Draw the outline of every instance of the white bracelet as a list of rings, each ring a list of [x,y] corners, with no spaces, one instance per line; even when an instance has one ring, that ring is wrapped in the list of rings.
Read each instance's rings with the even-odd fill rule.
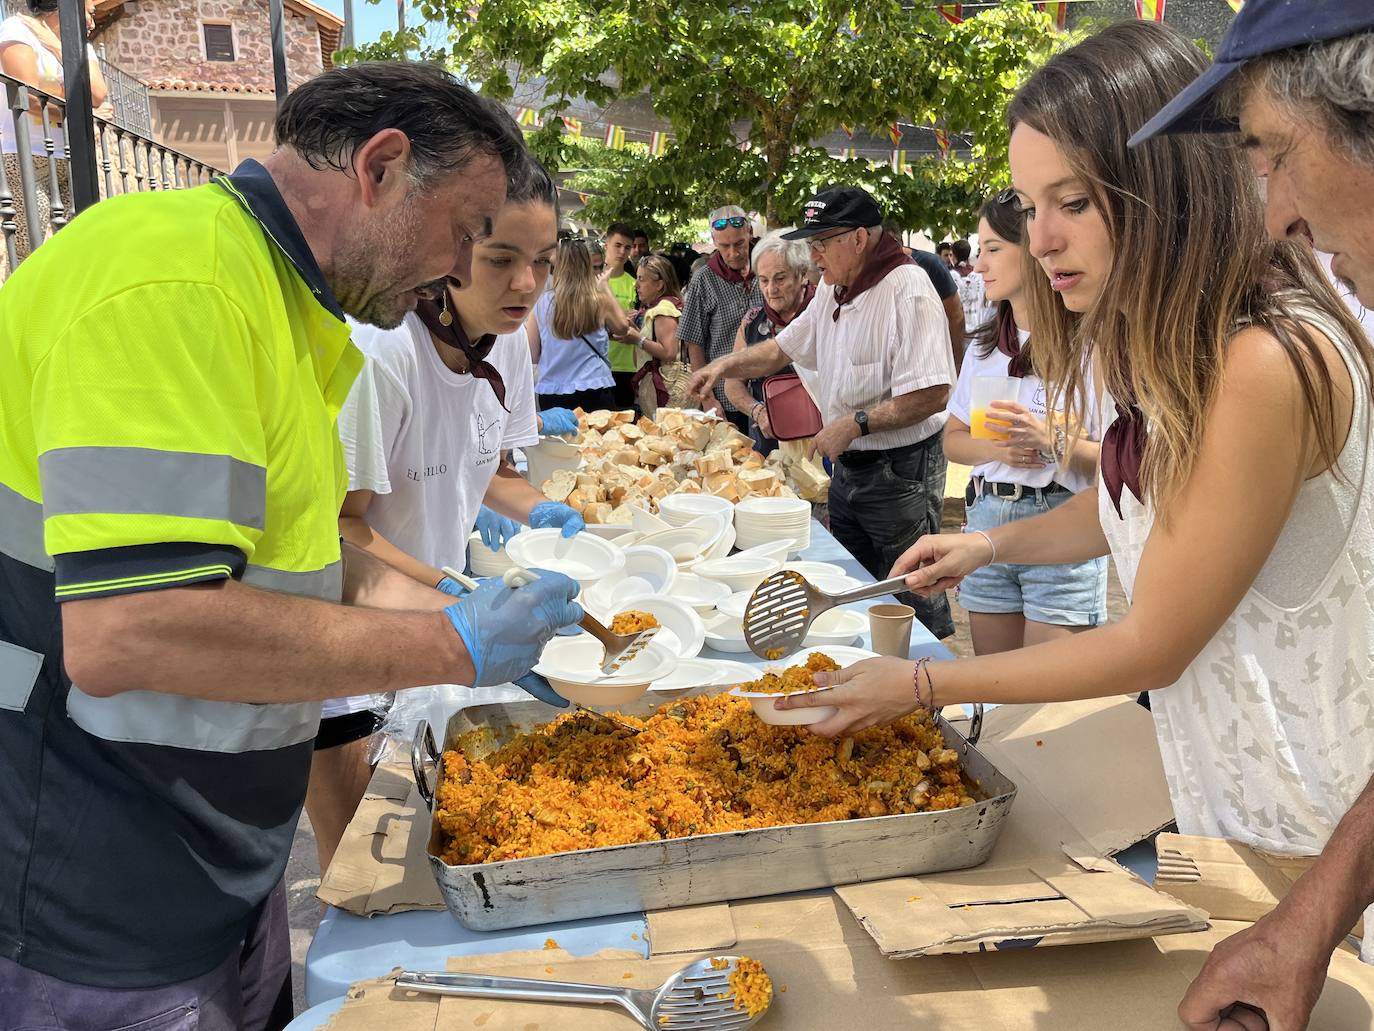
[[[986,565],[991,565],[996,563],[997,553],[996,545],[988,534],[981,530],[974,530],[973,532],[978,534],[984,538],[990,546],[992,554]]]

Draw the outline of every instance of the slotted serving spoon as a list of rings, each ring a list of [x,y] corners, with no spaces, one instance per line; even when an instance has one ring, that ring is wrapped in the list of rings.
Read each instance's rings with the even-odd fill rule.
[[[734,970],[739,957],[716,957],[730,962],[725,969],[715,969],[710,959],[701,960],[676,972],[656,991],[524,978],[439,972],[432,973],[403,971],[396,976],[396,988],[433,994],[562,1003],[619,1005],[647,1031],[735,1031],[753,1026],[767,1011],[767,1006],[750,1018],[744,1009],[735,1010],[727,979]]]
[[[634,659],[657,633],[660,627],[656,626],[628,635],[616,634],[586,612],[578,625],[602,644],[604,651],[600,672],[606,676],[612,675],[622,666]],[[506,571],[502,578],[508,587],[517,588],[537,580],[538,575],[530,571],[516,567]],[[470,590],[474,590],[477,585],[475,580],[449,567],[442,567],[443,573]]]
[[[780,570],[764,579],[754,591],[746,607],[742,623],[745,640],[754,654],[765,659],[778,659],[800,649],[815,618],[836,606],[873,599],[905,589],[905,577],[896,577],[836,594],[827,593],[814,586],[795,570]]]

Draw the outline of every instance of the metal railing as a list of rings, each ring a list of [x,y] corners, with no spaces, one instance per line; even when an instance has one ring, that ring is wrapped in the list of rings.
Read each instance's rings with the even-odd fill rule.
[[[50,235],[66,225],[74,215],[67,155],[58,140],[65,114],[65,101],[7,75],[0,74],[6,97],[5,117],[14,142],[13,164],[7,159],[0,168],[0,231],[4,238],[5,275],[14,268]],[[126,193],[200,186],[222,170],[162,144],[118,122],[95,117],[93,139],[61,142],[73,148],[73,161],[86,160],[93,150],[100,199]],[[18,238],[21,212],[27,245],[21,248]],[[45,158],[46,171],[41,177],[36,159]]]
[[[108,101],[113,109],[112,123],[123,128],[147,137],[152,135],[151,106],[147,84],[100,56],[98,63],[108,90]]]

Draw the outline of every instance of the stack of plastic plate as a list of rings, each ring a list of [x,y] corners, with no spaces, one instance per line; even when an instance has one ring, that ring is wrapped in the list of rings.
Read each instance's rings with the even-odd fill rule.
[[[682,526],[700,516],[718,514],[731,515],[734,505],[728,500],[718,496],[703,494],[683,494],[679,493],[666,496],[659,500],[659,517],[673,526]]]
[[[793,554],[805,550],[810,544],[811,504],[803,499],[777,498],[748,498],[735,505],[734,522],[737,537],[736,546],[742,550],[759,545],[786,539],[796,541]]]
[[[473,575],[480,578],[501,575],[515,564],[508,556],[505,548],[494,552],[484,544],[479,532],[472,532],[469,541],[469,562]]]

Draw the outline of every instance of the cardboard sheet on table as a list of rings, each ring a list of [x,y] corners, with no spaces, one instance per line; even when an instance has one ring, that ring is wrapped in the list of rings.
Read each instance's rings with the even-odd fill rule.
[[[409,766],[379,765],[358,808],[346,829],[316,897],[327,904],[361,916],[381,915],[412,910],[444,910],[445,906],[426,855],[429,829],[429,812],[417,790]]]
[[[740,941],[730,952],[759,958],[775,982],[774,1004],[759,1027],[783,1029],[846,1027],[858,1020],[872,1028],[940,1027],[943,1031],[1100,1031],[1150,1031],[1177,1026],[1176,1005],[1215,943],[1244,925],[1228,923],[1203,932],[1124,942],[888,961],[833,894],[739,902],[732,907]],[[326,1026],[332,1031],[464,1031],[476,1027],[488,1031],[622,1031],[635,1025],[624,1013],[608,1008],[410,995],[381,979],[355,984],[345,1005]],[[624,952],[573,959],[560,951],[515,953],[450,960],[450,970],[558,979],[652,989],[695,956],[673,955],[643,959]],[[1374,969],[1338,952],[1310,1027],[1314,1031],[1347,1031],[1371,1026],[1374,1016]]]
[[[1155,887],[1189,904],[1207,910],[1215,919],[1254,921],[1267,914],[1285,897],[1292,886],[1315,862],[1315,857],[1284,856],[1255,849],[1235,841],[1173,834],[1161,834],[1155,843],[1160,865]],[[1364,936],[1364,924],[1363,920],[1351,931],[1357,939]]]

